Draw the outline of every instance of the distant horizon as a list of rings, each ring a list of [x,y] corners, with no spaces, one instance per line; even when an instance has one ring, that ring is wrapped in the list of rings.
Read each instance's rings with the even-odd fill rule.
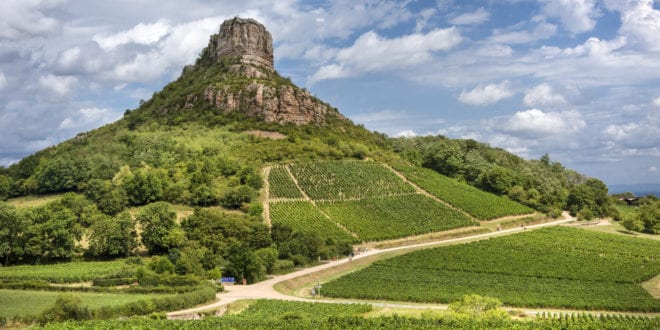
[[[660,183],[641,183],[639,184],[614,184],[608,185],[609,194],[619,194],[629,192],[633,193],[636,196],[641,197],[653,194],[654,195],[660,197]]]

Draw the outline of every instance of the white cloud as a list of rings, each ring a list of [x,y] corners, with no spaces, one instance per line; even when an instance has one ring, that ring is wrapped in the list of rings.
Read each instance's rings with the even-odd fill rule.
[[[72,90],[74,86],[78,81],[76,77],[68,76],[57,76],[50,74],[39,78],[39,85],[43,88],[52,92],[60,96],[65,96],[69,94]]]
[[[82,130],[90,129],[119,119],[121,115],[113,112],[108,109],[93,107],[89,108],[84,108],[80,109],[72,116],[64,118],[60,123],[57,129],[78,132]]]
[[[656,98],[652,101],[652,104],[658,107],[660,107],[660,96]]]
[[[26,38],[50,35],[57,31],[61,23],[55,18],[47,16],[44,12],[47,10],[52,9],[64,2],[56,0],[4,0],[0,2],[0,39],[17,40]]]
[[[172,27],[166,21],[162,19],[150,24],[140,23],[138,24],[131,29],[110,35],[97,34],[92,38],[104,49],[113,49],[119,46],[131,43],[145,45],[150,45],[156,43],[169,33]]]
[[[654,173],[658,172],[658,168],[655,166],[651,166],[648,168],[648,172],[653,173]]]
[[[544,22],[540,22],[531,32],[527,30],[506,31],[498,30],[494,30],[492,36],[487,40],[491,43],[504,44],[522,44],[550,38],[551,36],[555,35],[557,29],[556,25]]]
[[[491,14],[482,7],[481,7],[473,12],[467,13],[462,14],[456,17],[449,20],[449,23],[455,25],[476,25],[481,24],[489,20]]]
[[[547,0],[543,10],[547,15],[552,16],[559,17],[565,29],[573,33],[580,33],[592,30],[596,24],[597,11],[595,7],[595,0]]]
[[[0,72],[0,90],[2,90],[8,85],[7,80],[3,72]]]
[[[591,36],[585,43],[574,48],[566,48],[561,51],[561,55],[578,56],[587,55],[593,57],[605,57],[609,55],[614,51],[626,46],[627,40],[625,37],[619,37],[610,41],[602,40]]]
[[[425,34],[416,33],[398,38],[389,39],[381,37],[374,31],[367,32],[360,36],[352,46],[339,50],[334,58],[338,63],[329,64],[322,67],[310,78],[310,82],[326,79],[345,77],[355,73],[388,70],[396,70],[428,62],[433,56],[433,52],[450,49],[460,43],[462,38],[454,27],[445,29],[436,29]]]
[[[503,126],[497,129],[514,135],[521,134],[524,136],[540,136],[559,135],[564,136],[569,133],[574,133],[586,127],[586,123],[578,112],[571,111],[561,112],[544,112],[538,109],[532,109],[518,112],[504,122],[498,123]]]
[[[413,130],[407,129],[405,130],[403,130],[395,134],[394,137],[413,137],[417,136],[417,132],[416,134]]]
[[[477,49],[477,55],[487,57],[510,57],[513,53],[513,49],[507,45],[497,44],[490,44]]]
[[[550,85],[546,84],[540,84],[526,91],[523,101],[525,105],[535,107],[533,106],[544,107],[552,107],[566,104],[566,100],[560,93],[555,93]]]
[[[495,103],[503,99],[511,97],[514,93],[510,88],[510,81],[504,81],[499,84],[480,85],[468,92],[464,90],[461,93],[458,100],[467,104],[483,106]]]
[[[620,1],[616,1],[610,0],[605,2],[610,9],[621,11],[621,21],[620,34],[628,36],[637,43],[650,50],[656,51],[660,51],[660,11],[653,8],[654,0]]]

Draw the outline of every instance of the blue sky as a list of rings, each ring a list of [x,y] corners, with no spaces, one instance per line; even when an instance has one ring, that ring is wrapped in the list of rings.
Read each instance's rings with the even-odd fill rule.
[[[8,165],[31,153],[117,119],[179,75],[183,66],[192,63],[224,19],[236,16],[255,18],[267,26],[274,38],[276,69],[367,128],[395,136],[440,134],[453,138],[470,138],[506,149],[525,158],[537,158],[548,152],[553,160],[610,184],[660,183],[660,1],[631,0],[351,1],[200,1],[126,0],[109,1],[43,0],[3,0],[0,4],[0,165]]]

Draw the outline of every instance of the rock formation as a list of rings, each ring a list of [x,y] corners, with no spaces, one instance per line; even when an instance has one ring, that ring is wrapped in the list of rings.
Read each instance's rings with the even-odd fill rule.
[[[233,18],[222,23],[218,34],[212,36],[209,45],[202,56],[206,56],[213,62],[221,62],[227,60],[230,64],[228,80],[211,84],[203,92],[202,98],[218,109],[225,111],[239,111],[262,118],[267,122],[306,124],[324,124],[327,114],[333,114],[338,117],[343,118],[337,111],[310,95],[307,90],[298,88],[287,79],[280,77],[274,69],[272,37],[263,25],[252,19]],[[187,103],[186,107],[193,104]]]

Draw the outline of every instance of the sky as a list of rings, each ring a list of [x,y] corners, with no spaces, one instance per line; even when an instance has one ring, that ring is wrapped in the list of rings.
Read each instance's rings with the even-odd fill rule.
[[[0,165],[7,166],[34,152],[115,120],[179,76],[184,65],[193,63],[223,20],[236,16],[254,18],[263,23],[273,36],[276,71],[336,107],[355,122],[391,136],[443,135],[452,138],[469,138],[508,150],[527,159],[537,159],[547,152],[551,159],[589,176],[597,177],[610,184],[660,183],[660,0],[537,0],[432,1],[314,0],[176,1],[154,0],[1,0],[0,5]]]

